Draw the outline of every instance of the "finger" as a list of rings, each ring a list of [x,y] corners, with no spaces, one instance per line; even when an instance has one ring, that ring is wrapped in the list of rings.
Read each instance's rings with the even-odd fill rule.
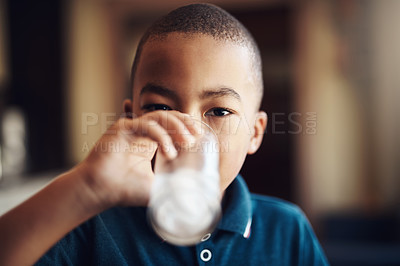
[[[150,119],[154,119],[163,127],[164,127],[175,143],[176,142],[187,143],[191,143],[195,142],[195,138],[190,131],[186,126],[183,120],[183,117],[181,113],[173,111],[169,112],[162,111],[157,113],[152,116],[150,114]]]
[[[139,142],[135,137],[141,137],[146,138],[157,143],[161,150],[166,156],[167,158],[172,159],[177,156],[177,152],[175,148],[172,140],[165,128],[162,127],[159,123],[152,119],[145,119],[142,118],[138,119],[124,119],[119,123],[120,131],[124,137],[128,138],[130,142]]]
[[[188,114],[182,113],[177,112],[177,115],[180,120],[182,120],[186,127],[191,133],[192,134],[197,137],[198,136],[202,134],[202,129],[201,120],[198,120],[196,119],[192,116]]]
[[[198,136],[202,134],[202,127],[201,120],[198,120],[196,119],[192,116],[188,114],[177,111],[173,111],[164,112],[166,111],[160,111],[160,113],[165,113],[170,116],[172,115],[178,118],[178,119],[182,121],[185,126],[193,136]]]
[[[144,137],[147,137],[154,141],[158,143],[161,150],[167,158],[172,159],[176,157],[178,153],[174,145],[171,137],[168,133],[166,129],[154,120],[148,119],[150,120],[143,119],[140,123],[137,134],[139,134]]]

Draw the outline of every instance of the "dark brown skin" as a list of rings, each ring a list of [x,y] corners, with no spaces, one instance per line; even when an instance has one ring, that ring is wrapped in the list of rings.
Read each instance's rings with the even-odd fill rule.
[[[252,77],[249,59],[246,48],[229,43],[217,41],[208,36],[201,35],[188,38],[176,33],[171,33],[161,42],[156,41],[145,44],[137,70],[133,87],[133,101],[127,99],[124,103],[124,111],[136,114],[135,118],[121,118],[96,143],[105,147],[111,142],[115,147],[133,147],[132,149],[108,150],[94,148],[86,159],[69,171],[59,176],[47,186],[22,204],[0,217],[0,265],[32,265],[52,246],[67,233],[91,217],[107,209],[117,205],[146,206],[149,200],[149,194],[154,176],[151,166],[151,161],[158,146],[171,160],[176,156],[172,142],[191,142],[200,132],[191,119],[200,119],[209,124],[217,134],[219,141],[225,148],[220,155],[221,193],[232,182],[238,173],[247,155],[256,152],[261,143],[267,120],[266,114],[257,110],[258,96]],[[169,89],[170,94],[160,93],[151,89],[141,94],[142,87],[150,83]],[[166,106],[174,111],[159,111],[160,106]]]

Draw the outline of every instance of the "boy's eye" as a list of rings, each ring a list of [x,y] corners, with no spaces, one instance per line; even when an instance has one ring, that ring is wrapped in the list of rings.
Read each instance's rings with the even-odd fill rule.
[[[210,110],[204,115],[209,116],[216,116],[220,117],[229,115],[233,113],[233,112],[227,109],[223,108],[214,108]]]
[[[141,109],[147,111],[152,112],[150,111],[155,111],[159,110],[168,111],[173,109],[168,106],[163,104],[148,104],[144,105]]]

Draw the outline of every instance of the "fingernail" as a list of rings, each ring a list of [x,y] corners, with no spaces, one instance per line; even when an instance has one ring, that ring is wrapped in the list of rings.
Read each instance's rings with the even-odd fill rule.
[[[195,127],[196,134],[200,135],[202,132],[202,128],[200,123],[195,122],[194,124],[193,122],[194,129]]]
[[[192,135],[190,134],[185,136],[188,143],[191,144],[192,144],[196,142],[196,138]]]
[[[178,153],[174,146],[171,146],[168,152],[170,159],[173,159],[177,157]]]

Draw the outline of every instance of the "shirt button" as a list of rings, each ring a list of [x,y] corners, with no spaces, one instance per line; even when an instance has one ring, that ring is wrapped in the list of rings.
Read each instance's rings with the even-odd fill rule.
[[[210,238],[211,234],[212,233],[207,233],[209,234],[204,235],[201,240],[202,242],[206,241]]]
[[[211,259],[212,255],[211,251],[207,249],[205,249],[201,251],[200,256],[201,260],[205,262],[207,262]]]

